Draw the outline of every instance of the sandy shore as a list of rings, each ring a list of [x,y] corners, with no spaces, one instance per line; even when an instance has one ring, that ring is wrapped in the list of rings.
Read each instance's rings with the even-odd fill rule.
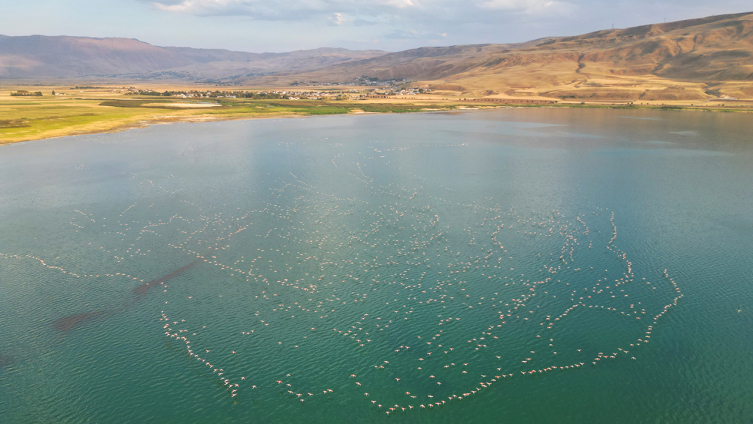
[[[135,122],[129,122],[107,127],[108,121],[102,121],[98,128],[76,130],[75,127],[64,133],[21,140],[0,140],[0,145],[5,145],[31,141],[52,139],[71,136],[110,133],[116,133],[132,129],[144,128],[153,125],[163,125],[177,123],[193,123],[227,121],[244,120],[298,118],[320,115],[298,114],[262,115],[165,115],[150,119],[142,119]],[[451,111],[471,113],[475,111],[510,108],[525,108],[536,107],[559,108],[619,108],[633,110],[645,109],[656,110],[665,110],[654,106],[644,107],[632,107],[628,108],[618,105],[606,105],[598,104],[584,105],[564,103],[553,105],[477,105],[456,105],[448,104],[446,108],[425,108],[419,111],[407,113],[431,113]],[[753,112],[749,110],[732,109],[718,110],[694,107],[682,107],[674,106],[671,111],[687,111],[706,112],[711,111],[745,113]],[[358,109],[353,109],[348,113],[343,115],[363,115],[384,114],[393,112],[368,112]],[[186,104],[188,110],[196,107],[196,103]],[[222,106],[218,105],[206,104],[204,107]],[[176,103],[169,106],[180,105]]]
[[[121,125],[102,130],[91,130],[73,131],[68,134],[51,136],[18,141],[4,141],[0,140],[0,146],[21,143],[83,135],[102,134],[108,134],[117,133],[129,130],[145,128],[154,125],[164,125],[180,123],[195,123],[244,120],[271,119],[277,119],[300,118],[306,117],[306,115],[298,115],[290,114],[288,115],[264,116],[214,116],[210,115],[188,116],[170,116],[149,120],[143,120],[138,122]]]

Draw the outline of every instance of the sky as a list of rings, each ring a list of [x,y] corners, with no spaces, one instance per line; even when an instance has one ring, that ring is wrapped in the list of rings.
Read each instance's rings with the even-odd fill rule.
[[[0,35],[60,35],[135,38],[153,45],[227,49],[254,52],[278,52],[325,47],[343,47],[348,49],[397,51],[424,46],[443,46],[465,44],[522,42],[549,36],[576,35],[612,27],[621,28],[660,22],[753,11],[753,3],[749,0],[422,0],[0,0]]]

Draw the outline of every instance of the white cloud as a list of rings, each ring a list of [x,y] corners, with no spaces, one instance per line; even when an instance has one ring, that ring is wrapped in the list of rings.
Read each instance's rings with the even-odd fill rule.
[[[459,18],[465,20],[469,18],[485,21],[499,13],[544,13],[554,10],[561,10],[569,4],[564,1],[554,0],[471,0],[467,1],[447,0],[289,0],[282,1],[271,0],[151,0],[158,9],[166,11],[199,15],[246,15],[259,20],[292,20],[309,19],[327,16],[328,20],[337,20],[331,16],[352,16],[354,21],[372,22],[377,21],[384,21],[385,16],[389,16],[394,20],[419,20],[427,19],[447,21]]]
[[[153,0],[152,3],[161,10],[199,15],[229,15],[244,14],[260,19],[278,20],[299,19],[312,15],[329,14],[346,12],[371,16],[375,16],[381,13],[397,12],[407,9],[420,7],[418,0],[364,0],[360,1],[346,0],[287,0],[283,1],[269,0]]]
[[[538,14],[550,12],[551,13],[558,12],[570,8],[569,3],[551,0],[482,0],[477,3],[478,7],[482,9],[530,13]]]
[[[345,17],[340,13],[335,12],[334,15],[329,17],[330,22],[332,25],[339,26],[344,24],[350,21],[351,20]]]
[[[509,37],[502,38],[502,34],[516,28],[525,28],[527,32],[546,27],[566,16],[574,16],[575,6],[571,3],[584,0],[282,0],[134,0],[151,2],[160,10],[172,13],[199,16],[230,17],[245,17],[260,22],[288,22],[292,25],[285,30],[301,31],[327,35],[340,44],[350,44],[359,40],[380,39],[384,45],[438,45],[450,43],[508,41]],[[515,41],[521,41],[522,34],[516,34]],[[318,30],[323,26],[330,28]]]

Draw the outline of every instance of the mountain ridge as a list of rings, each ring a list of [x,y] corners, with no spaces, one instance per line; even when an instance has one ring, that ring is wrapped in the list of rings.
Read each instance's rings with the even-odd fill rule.
[[[308,70],[350,60],[374,57],[386,53],[378,50],[357,51],[340,48],[322,48],[279,53],[256,53],[217,49],[199,49],[187,47],[165,47],[157,46],[132,38],[113,38],[33,35],[27,36],[10,36],[0,35],[0,78],[12,79],[47,78],[55,79],[76,78],[91,76],[108,76],[141,75],[147,77],[150,72],[169,71],[191,75],[196,78],[217,77],[227,77],[234,73],[266,73],[296,70]],[[221,63],[225,65],[211,67],[205,73],[202,65]],[[223,72],[222,67],[226,68],[231,72]]]
[[[704,99],[722,94],[749,98],[753,97],[753,13],[739,13],[620,29],[602,30],[577,36],[546,37],[526,43],[508,45],[492,44],[413,49],[287,76],[256,77],[255,83],[283,83],[290,78],[319,81],[344,81],[362,75],[384,79],[408,79],[419,85],[435,87],[455,87],[454,91],[466,96],[537,96],[551,98],[597,98],[632,101],[644,98],[683,99]]]
[[[186,47],[158,47],[135,39],[113,38],[28,36],[24,37],[0,36],[0,79],[67,78],[158,80],[219,82],[236,85],[279,86],[295,82],[342,83],[364,76],[386,80],[408,80],[415,84],[446,90],[462,96],[518,96],[579,99],[599,98],[629,101],[644,99],[702,99],[722,95],[753,98],[753,11],[618,29],[601,30],[575,36],[547,37],[516,44],[484,44],[424,47],[395,52],[372,50],[356,51],[339,48],[325,48],[279,53],[255,53],[216,49],[198,49]]]

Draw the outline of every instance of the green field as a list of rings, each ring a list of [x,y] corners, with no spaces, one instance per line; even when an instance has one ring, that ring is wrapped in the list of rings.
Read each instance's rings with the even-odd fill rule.
[[[49,95],[31,98],[27,102],[5,96],[0,97],[0,143],[6,143],[78,134],[114,131],[161,122],[256,118],[274,117],[278,116],[347,114],[355,112],[394,113],[416,112],[427,109],[450,109],[454,106],[442,105],[396,103],[392,104],[355,101],[287,100],[224,99],[212,99],[205,101],[156,98],[148,96],[100,97],[93,93],[86,93],[80,97],[56,96]],[[215,107],[201,107],[208,103],[219,104]]]
[[[157,123],[262,118],[292,116],[325,115],[356,113],[404,113],[431,110],[450,110],[462,107],[483,108],[505,107],[505,104],[489,104],[461,101],[457,99],[448,101],[420,99],[357,100],[306,100],[231,98],[178,99],[174,97],[119,95],[107,90],[91,90],[81,91],[75,95],[54,96],[45,92],[43,97],[10,97],[10,91],[0,88],[0,144],[80,134],[110,132]],[[547,107],[610,107],[670,109],[687,109],[679,106],[639,106],[568,103],[542,106]],[[697,107],[693,110],[733,111],[737,109],[720,107],[716,108]],[[519,104],[514,107],[543,107],[535,104]]]

